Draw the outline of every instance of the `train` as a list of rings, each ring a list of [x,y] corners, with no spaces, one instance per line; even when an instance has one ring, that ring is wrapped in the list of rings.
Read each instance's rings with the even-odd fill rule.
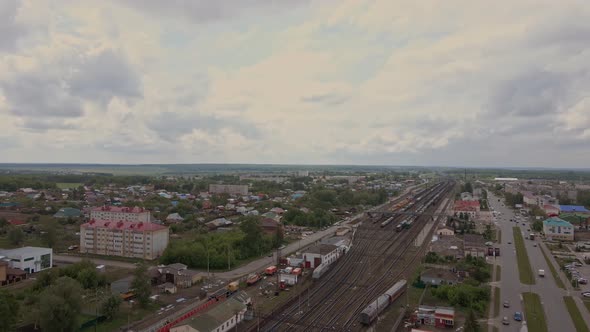
[[[360,323],[364,325],[369,325],[393,302],[406,290],[407,281],[403,279],[396,283],[389,289],[383,294],[365,308],[360,314]]]
[[[387,219],[381,223],[381,227],[385,227],[387,225],[392,221],[393,221],[394,217],[391,217]]]

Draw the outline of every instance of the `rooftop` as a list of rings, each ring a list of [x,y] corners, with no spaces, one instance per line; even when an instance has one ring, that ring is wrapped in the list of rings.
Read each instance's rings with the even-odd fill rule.
[[[543,224],[549,226],[572,227],[573,227],[572,224],[560,218],[556,217],[552,217],[543,221]]]
[[[590,210],[586,209],[584,206],[568,205],[559,205],[559,208],[561,212],[577,212],[590,213]]]
[[[334,245],[330,244],[320,244],[311,247],[305,250],[305,253],[325,254],[327,254],[337,249],[338,249],[338,247]]]
[[[95,219],[91,219],[90,221],[81,225],[81,228],[97,228],[120,229],[125,229],[143,231],[156,231],[166,229],[169,227],[153,223],[147,222],[120,221],[99,220]]]
[[[26,247],[18,248],[14,249],[0,250],[0,254],[4,256],[11,257],[24,256],[28,256],[41,253],[45,253],[48,251],[52,251],[52,249],[50,248],[38,247],[32,247],[28,246]]]
[[[249,301],[249,297],[244,292],[240,292],[227,300],[216,304],[212,308],[201,315],[186,320],[176,325],[176,327],[180,326],[187,325],[198,331],[213,331],[228,320],[235,316],[237,311],[238,312],[245,309],[246,305]]]
[[[127,207],[107,206],[100,206],[102,207],[97,207],[92,209],[92,211],[100,211],[111,212],[132,213],[144,213],[149,211],[144,209],[145,208],[135,207],[131,208]]]

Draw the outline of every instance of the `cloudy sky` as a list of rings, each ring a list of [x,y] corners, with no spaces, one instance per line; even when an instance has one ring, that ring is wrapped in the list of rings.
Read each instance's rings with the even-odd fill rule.
[[[590,167],[590,5],[587,0],[521,0],[492,5],[489,1],[455,0],[392,1],[330,0],[102,0],[0,0],[0,162],[165,163],[201,163],[210,162],[265,163],[571,167]]]

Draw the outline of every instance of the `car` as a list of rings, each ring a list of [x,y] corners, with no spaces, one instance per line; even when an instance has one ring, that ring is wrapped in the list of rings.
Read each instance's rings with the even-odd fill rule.
[[[588,284],[588,279],[584,278],[579,278],[578,281],[580,284]]]
[[[515,312],[514,315],[514,320],[518,321],[522,321],[522,313],[520,312]]]
[[[578,262],[576,262],[575,261],[574,266],[578,267],[582,267],[584,265]]]
[[[504,301],[503,304],[504,309],[505,308],[509,308],[510,306],[509,301]]]
[[[590,291],[584,291],[586,292],[582,292],[581,294],[583,297],[587,297],[590,298]]]
[[[502,318],[502,324],[505,325],[509,325],[509,321],[508,316],[507,318],[506,316]]]
[[[533,247],[537,247],[537,246],[536,242],[534,245],[533,243]]]
[[[512,244],[511,241],[508,241],[507,244]]]

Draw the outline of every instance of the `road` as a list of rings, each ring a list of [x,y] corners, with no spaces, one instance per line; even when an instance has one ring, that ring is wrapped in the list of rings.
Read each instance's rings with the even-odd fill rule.
[[[125,262],[121,261],[104,259],[89,257],[75,256],[65,255],[61,255],[53,254],[53,261],[56,262],[71,263],[71,264],[79,262],[83,260],[83,259],[87,259],[93,262],[98,265],[104,265],[124,268],[135,269],[136,265],[133,263]]]
[[[520,331],[522,324],[513,320],[514,312],[518,311],[524,312],[521,293],[530,291],[539,294],[542,302],[549,331],[575,331],[575,327],[563,301],[563,297],[567,292],[557,287],[549,268],[539,247],[540,240],[533,241],[524,239],[525,245],[536,281],[535,285],[524,285],[520,283],[512,228],[518,224],[509,220],[516,217],[515,211],[503,205],[503,200],[499,202],[497,197],[489,192],[489,201],[491,208],[502,213],[494,220],[500,229],[502,242],[499,246],[502,256],[495,258],[501,267],[501,302],[510,301],[510,308],[501,308],[500,319],[507,316],[511,325],[502,327],[502,331]],[[517,226],[521,228],[523,237],[530,233],[529,228],[529,223],[520,221]],[[539,277],[537,272],[540,268],[545,270],[545,278]],[[536,317],[524,317],[524,320],[534,320]],[[582,312],[586,308],[579,308]]]

